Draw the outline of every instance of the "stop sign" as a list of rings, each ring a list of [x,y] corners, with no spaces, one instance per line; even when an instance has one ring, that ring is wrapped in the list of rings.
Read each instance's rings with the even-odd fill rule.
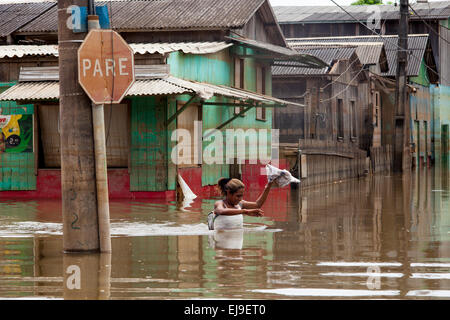
[[[134,55],[133,51],[119,34],[115,31],[109,30],[94,29],[89,32],[84,41],[78,50],[78,74],[79,82],[89,97],[95,104],[116,103],[120,103],[128,90],[132,85],[134,81]]]

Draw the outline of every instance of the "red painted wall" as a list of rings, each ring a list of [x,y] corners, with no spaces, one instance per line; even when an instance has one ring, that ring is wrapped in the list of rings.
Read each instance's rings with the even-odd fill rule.
[[[0,192],[0,199],[35,199],[39,198],[46,199],[61,199],[61,175],[60,170],[40,169],[38,173],[35,191],[4,191]],[[108,169],[108,183],[110,199],[165,199],[168,201],[172,201],[176,199],[176,191],[146,192],[130,192],[130,181],[129,174],[127,169]],[[220,196],[216,186],[202,186],[202,167],[194,168],[180,168],[179,173],[194,193],[200,198],[207,198]],[[264,164],[246,164],[242,165],[242,178],[247,190],[261,190],[267,182],[267,177],[261,174]],[[280,168],[283,169],[287,167],[286,161],[280,160]]]

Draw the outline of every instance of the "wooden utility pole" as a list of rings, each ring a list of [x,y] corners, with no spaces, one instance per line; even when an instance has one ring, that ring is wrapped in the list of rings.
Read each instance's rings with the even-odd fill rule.
[[[394,171],[398,172],[402,172],[410,167],[410,115],[407,82],[408,45],[409,5],[409,0],[400,0],[400,14],[398,38],[398,55],[396,75],[396,99],[394,143]]]
[[[74,5],[81,7],[88,7],[88,0],[58,0],[58,29],[59,63],[60,109],[61,168],[62,190],[63,240],[63,247],[65,252],[99,251],[99,234],[97,205],[93,128],[91,102],[78,82],[77,51],[87,33],[74,33],[67,23],[72,14],[67,7]]]
[[[112,249],[110,234],[109,196],[107,174],[107,158],[105,133],[104,110],[104,104],[96,104],[92,102],[93,132],[95,156],[97,196],[98,221],[99,227],[99,237],[100,251],[104,253],[110,253]],[[88,13],[88,30],[100,29],[99,20],[98,16],[96,16],[93,6],[93,0],[89,0],[90,3]]]

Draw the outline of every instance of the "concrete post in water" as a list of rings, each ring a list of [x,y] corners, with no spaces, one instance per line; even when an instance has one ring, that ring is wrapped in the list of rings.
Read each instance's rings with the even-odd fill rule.
[[[58,28],[59,62],[60,110],[61,167],[62,199],[63,231],[63,247],[65,252],[99,251],[99,234],[97,210],[97,202],[95,176],[95,165],[91,101],[79,84],[78,80],[77,51],[87,33],[74,33],[68,22],[72,20],[70,6],[74,5],[85,8],[88,4],[87,0],[58,0]]]
[[[96,179],[97,197],[98,217],[99,231],[100,251],[106,253],[110,253],[112,250],[111,246],[110,229],[109,196],[107,174],[106,138],[105,137],[104,108],[104,104],[99,105],[92,103],[92,114],[94,131],[93,131],[95,155],[95,165]],[[88,15],[88,29],[91,30],[100,28],[98,16]]]

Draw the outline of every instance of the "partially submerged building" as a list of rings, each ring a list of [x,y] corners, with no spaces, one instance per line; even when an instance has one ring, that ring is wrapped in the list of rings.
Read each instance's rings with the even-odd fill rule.
[[[358,46],[360,51],[359,57],[363,60],[369,77],[371,81],[367,104],[371,104],[371,110],[363,111],[367,117],[364,124],[368,137],[372,136],[373,140],[368,142],[363,148],[369,151],[370,147],[393,146],[395,101],[395,79],[397,64],[397,36],[373,36],[360,36],[288,39],[289,44],[295,48],[313,43],[326,45],[337,44]],[[432,52],[431,43],[427,34],[421,35],[408,35],[408,46],[410,53],[408,63],[407,74],[410,86],[410,119],[413,165],[430,165],[433,153],[432,143],[433,106],[435,102],[435,97],[430,90],[432,85],[438,83],[437,69]],[[382,58],[375,48],[371,50],[367,45],[376,45],[381,43],[386,51]],[[379,65],[370,64],[370,59],[384,62],[384,65]],[[386,159],[386,154],[380,156]],[[374,120],[368,122],[369,118]]]
[[[195,193],[209,196],[213,191],[219,177],[240,176],[249,187],[259,185],[259,175],[251,174],[261,168],[260,153],[270,161],[272,144],[272,108],[284,107],[288,102],[271,97],[272,89],[271,65],[275,62],[292,61],[311,67],[324,67],[323,61],[307,54],[302,54],[288,48],[268,1],[263,0],[199,1],[143,1],[111,2],[113,13],[112,26],[132,47],[135,53],[136,81],[120,105],[105,106],[105,125],[107,144],[108,177],[111,196],[121,198],[174,198],[178,175],[184,179]],[[9,141],[1,155],[0,197],[60,197],[60,168],[58,124],[59,106],[57,27],[57,9],[54,5],[24,24],[11,29],[7,35],[9,44],[0,46],[1,115],[16,116],[19,127],[24,129],[19,141]],[[237,148],[228,153],[225,144],[227,129],[234,129],[238,136],[244,138],[237,147],[247,147],[243,162],[239,163]],[[180,131],[191,137],[182,152],[174,147],[181,143]],[[256,132],[259,146],[244,139],[249,130]],[[223,147],[212,150],[211,144]],[[206,161],[204,154],[211,156]]]
[[[329,67],[320,69],[300,68],[293,66],[273,67],[273,90],[275,96],[291,101],[303,103],[306,107],[302,108],[292,106],[275,110],[274,127],[280,129],[280,144],[284,155],[291,159],[290,164],[292,168],[299,155],[297,166],[302,167],[303,186],[362,176],[370,170],[369,156],[372,160],[372,172],[390,165],[374,155],[387,152],[381,148],[379,127],[374,117],[378,117],[373,102],[373,84],[370,79],[369,68],[381,72],[387,71],[386,56],[383,43],[373,44],[343,43],[328,43],[315,42],[295,43],[293,40],[290,44],[299,51],[315,55],[327,63]]]
[[[448,87],[450,83],[450,68],[448,60],[450,45],[449,21],[450,13],[450,1],[411,4],[409,26],[409,50],[408,67],[409,84],[411,89],[410,102],[411,153],[413,166],[428,165],[434,161],[439,161],[448,154],[448,127],[450,119],[447,110],[450,103],[448,99]],[[395,102],[394,83],[396,71],[397,39],[399,16],[399,7],[391,5],[379,6],[344,6],[343,10],[337,6],[319,6],[275,7],[274,10],[286,38],[305,42],[309,41],[344,42],[354,41],[373,42],[382,41],[385,45],[390,70],[379,78],[389,89],[381,90],[381,104],[385,103],[392,106]],[[387,145],[392,134],[392,125],[388,122],[384,129]],[[379,18],[379,25],[373,18],[376,14]],[[374,31],[379,34],[374,36]]]

